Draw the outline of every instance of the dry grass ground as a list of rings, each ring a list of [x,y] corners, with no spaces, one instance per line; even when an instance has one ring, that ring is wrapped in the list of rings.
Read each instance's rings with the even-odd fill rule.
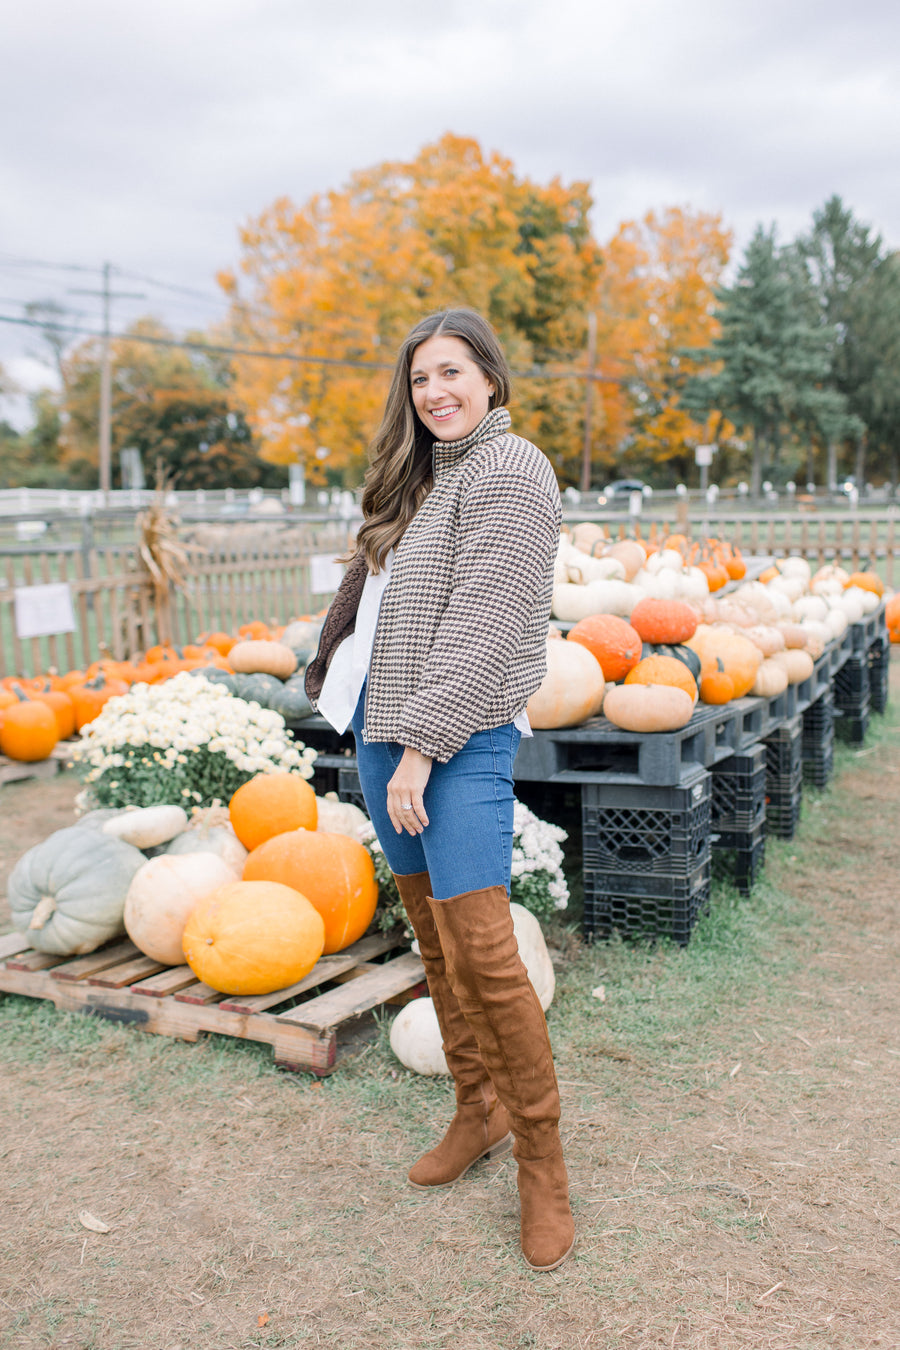
[[[764,881],[749,902],[720,887],[714,912],[686,950],[603,944],[587,950],[569,938],[550,1020],[557,1055],[579,1241],[575,1256],[556,1273],[533,1275],[519,1261],[513,1163],[482,1167],[453,1190],[430,1195],[406,1187],[404,1169],[452,1109],[447,1085],[411,1077],[392,1059],[384,1030],[326,1082],[275,1072],[267,1050],[213,1039],[193,1045],[170,1042],[19,999],[0,999],[0,1159],[0,1347],[18,1350],[248,1350],[252,1347],[327,1347],[331,1350],[629,1350],[646,1347],[697,1350],[897,1347],[900,1343],[900,933],[898,924],[900,720],[894,708],[864,749],[839,752],[839,776],[830,792],[806,799],[798,838],[770,846]],[[74,785],[64,780],[3,787],[0,864],[69,819]],[[105,1234],[81,1226],[83,1210],[109,1225]]]

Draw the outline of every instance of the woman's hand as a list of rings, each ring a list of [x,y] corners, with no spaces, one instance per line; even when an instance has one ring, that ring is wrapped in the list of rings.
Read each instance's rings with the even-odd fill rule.
[[[406,747],[399,764],[387,787],[387,805],[388,813],[397,833],[401,833],[404,829],[412,835],[420,834],[429,822],[423,803],[423,795],[431,770],[432,760],[411,747]]]

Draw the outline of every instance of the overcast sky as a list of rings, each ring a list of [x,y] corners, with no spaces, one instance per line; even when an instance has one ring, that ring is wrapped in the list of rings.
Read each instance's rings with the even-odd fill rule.
[[[435,4],[425,0],[151,0],[0,0],[0,315],[21,316],[24,301],[51,298],[76,307],[86,326],[99,322],[99,302],[69,289],[98,287],[100,275],[68,269],[116,266],[116,289],[144,293],[114,305],[114,326],[153,311],[176,328],[207,323],[222,314],[214,273],[238,259],[238,227],[281,195],[301,204],[315,193],[342,185],[353,170],[410,156],[446,131],[473,136],[537,181],[586,179],[592,187],[595,233],[602,242],[623,220],[671,203],[720,212],[743,246],[757,222],[776,223],[783,240],[806,228],[814,211],[835,191],[893,247],[900,246],[900,4],[895,0],[482,0]],[[41,351],[39,338],[0,322],[0,363],[27,385],[42,377],[29,355]]]

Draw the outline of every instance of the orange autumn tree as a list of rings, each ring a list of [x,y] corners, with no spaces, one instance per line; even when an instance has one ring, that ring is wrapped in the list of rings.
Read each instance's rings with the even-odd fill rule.
[[[598,319],[598,370],[622,383],[600,385],[604,417],[597,434],[598,458],[624,469],[621,458],[644,470],[653,465],[671,468],[671,477],[685,478],[693,461],[695,446],[713,438],[719,419],[699,422],[680,406],[680,393],[687,379],[703,366],[690,355],[704,350],[719,332],[714,293],[728,260],[733,237],[716,215],[671,206],[660,213],[650,211],[640,222],[624,222],[603,250],[603,262],[595,302]]]
[[[237,357],[235,392],[260,439],[262,456],[279,463],[303,462],[308,478],[359,484],[364,470],[365,448],[376,427],[385,396],[393,354],[408,328],[428,311],[467,304],[488,315],[504,342],[516,379],[513,406],[517,430],[539,443],[561,468],[580,436],[584,382],[565,375],[584,350],[586,315],[599,270],[599,254],[587,223],[591,200],[585,183],[540,185],[517,175],[511,163],[496,153],[484,154],[476,141],[447,134],[407,163],[387,162],[354,174],[345,188],[313,197],[301,208],[282,198],[242,230],[240,272],[219,278],[232,299],[232,321],[239,344],[308,358],[301,362]]]

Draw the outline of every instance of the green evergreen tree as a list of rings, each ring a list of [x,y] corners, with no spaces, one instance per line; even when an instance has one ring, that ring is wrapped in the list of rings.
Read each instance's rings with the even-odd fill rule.
[[[843,425],[847,402],[828,385],[831,368],[829,335],[818,320],[815,295],[795,250],[779,248],[773,228],[758,227],[749,243],[735,283],[716,291],[722,333],[701,356],[712,367],[688,382],[682,397],[683,404],[699,415],[716,411],[750,434],[752,443],[751,492],[755,499],[760,496],[763,466],[775,463],[786,429],[803,430],[812,424]]]
[[[900,410],[900,295],[897,283],[897,263],[885,254],[882,238],[858,220],[835,194],[814,214],[811,232],[797,242],[815,293],[822,325],[829,334],[832,384],[844,397],[854,421],[833,439],[829,478],[835,478],[837,441],[855,451],[855,472],[860,486],[864,480],[867,454],[876,472],[889,473],[895,483],[897,474],[897,427]]]

